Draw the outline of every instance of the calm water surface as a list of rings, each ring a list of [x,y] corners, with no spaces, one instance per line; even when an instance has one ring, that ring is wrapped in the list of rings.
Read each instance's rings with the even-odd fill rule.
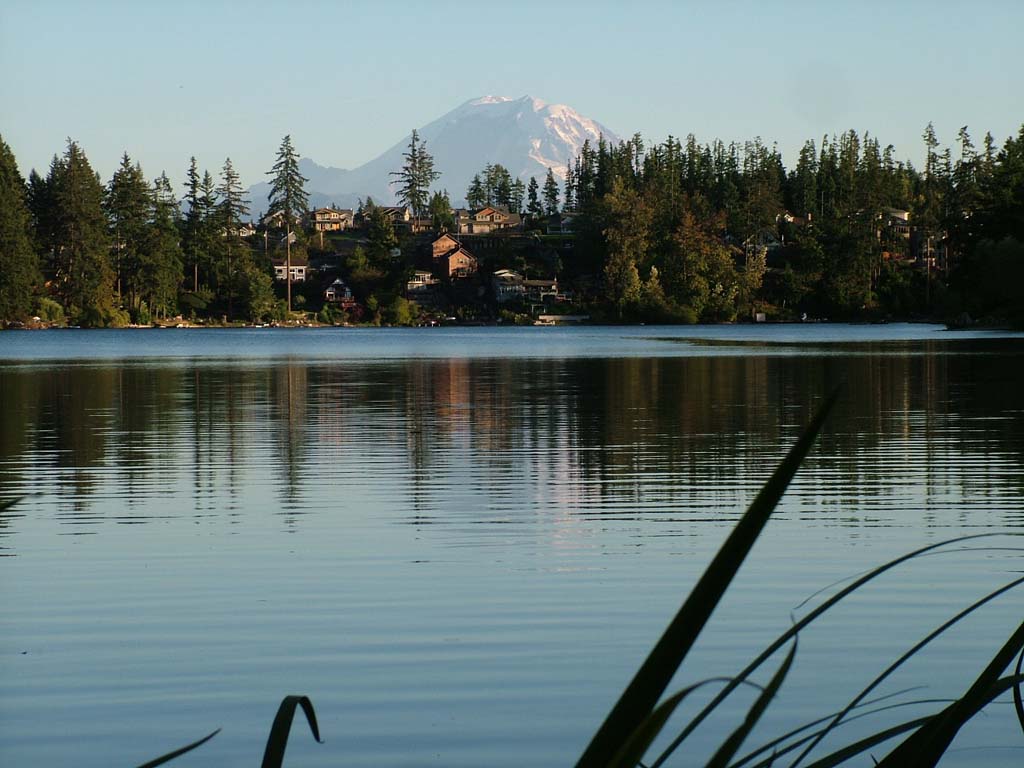
[[[818,589],[919,546],[970,533],[1024,532],[1024,337],[1011,334],[951,334],[930,325],[520,329],[51,331],[0,333],[0,498],[27,497],[0,519],[0,765],[135,765],[223,725],[222,734],[175,765],[257,766],[277,702],[288,692],[312,696],[327,743],[318,746],[297,726],[287,754],[295,766],[551,766],[571,764],[743,509],[828,390],[845,382],[844,394],[826,430],[678,679],[677,685],[733,672],[788,626],[798,604]],[[907,646],[968,603],[1024,571],[1024,558],[1008,536],[913,562],[866,590],[801,637],[797,664],[759,733],[776,733],[842,705]],[[879,691],[929,686],[904,698],[942,698],[960,693],[1024,616],[1024,593],[1011,592],[937,643]],[[963,730],[943,766],[1010,766],[1024,762],[1024,740],[1006,702]],[[750,698],[746,693],[703,730],[676,765],[694,765],[728,733]],[[932,710],[912,707],[847,727],[850,740],[872,726]]]

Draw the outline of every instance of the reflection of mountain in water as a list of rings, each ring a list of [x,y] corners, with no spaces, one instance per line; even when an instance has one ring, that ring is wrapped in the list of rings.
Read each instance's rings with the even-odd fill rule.
[[[255,363],[243,366],[94,365],[14,368],[0,373],[5,415],[0,425],[0,495],[53,494],[60,500],[56,518],[82,531],[110,521],[143,522],[164,516],[245,521],[270,510],[290,526],[304,515],[380,505],[395,519],[421,524],[474,516],[474,522],[511,522],[525,515],[549,514],[571,519],[605,515],[683,520],[734,511],[755,489],[798,432],[822,393],[845,381],[843,398],[805,472],[800,475],[791,502],[813,516],[834,508],[850,526],[869,516],[880,524],[920,523],[921,498],[930,497],[927,515],[939,523],[966,498],[977,508],[1000,513],[983,526],[1021,523],[1024,422],[1017,389],[1024,362],[1019,354],[912,354],[903,355],[731,356],[644,359],[422,360],[388,363]],[[17,533],[18,519],[11,517],[1,535]]]

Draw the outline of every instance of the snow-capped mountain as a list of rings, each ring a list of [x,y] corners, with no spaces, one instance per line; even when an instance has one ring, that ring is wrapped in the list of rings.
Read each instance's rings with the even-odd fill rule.
[[[541,185],[549,167],[559,180],[563,180],[567,162],[574,159],[587,139],[594,145],[602,134],[606,141],[617,143],[620,138],[595,120],[584,117],[568,106],[549,103],[527,96],[516,99],[498,96],[485,96],[467,102],[417,130],[441,175],[432,188],[447,189],[454,205],[462,202],[472,177],[489,163],[502,165],[526,183],[533,175]],[[299,162],[301,171],[309,180],[306,187],[310,195],[310,204],[316,206],[334,203],[344,207],[354,207],[359,199],[370,195],[378,203],[392,202],[394,198],[389,174],[401,168],[410,137],[406,135],[382,155],[354,169],[346,170],[320,165],[306,157]],[[262,183],[249,188],[253,211],[265,210],[269,184]]]

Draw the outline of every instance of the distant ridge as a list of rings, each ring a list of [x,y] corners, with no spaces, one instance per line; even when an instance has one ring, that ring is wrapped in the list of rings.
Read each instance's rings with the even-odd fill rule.
[[[435,160],[435,167],[442,175],[432,187],[447,190],[454,204],[462,203],[471,178],[488,163],[499,163],[525,182],[533,175],[541,185],[549,167],[561,181],[568,161],[575,158],[586,140],[596,143],[601,134],[608,141],[618,143],[619,137],[595,120],[585,117],[566,105],[548,103],[529,96],[516,98],[489,95],[470,100],[417,130]],[[343,207],[354,207],[360,198],[372,197],[376,202],[393,203],[394,197],[389,184],[389,173],[401,167],[410,136],[408,134],[383,154],[356,168],[348,170],[321,165],[307,157],[300,161],[301,172],[309,179],[307,186],[311,205],[321,206],[333,203]],[[250,186],[249,193],[254,213],[265,210],[269,187],[266,182]]]

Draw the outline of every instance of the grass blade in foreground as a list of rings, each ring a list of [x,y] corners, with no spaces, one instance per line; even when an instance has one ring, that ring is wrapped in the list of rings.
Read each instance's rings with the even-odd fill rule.
[[[290,695],[283,698],[276,715],[266,745],[262,764],[262,768],[281,768],[290,730],[296,707],[301,706],[311,729],[314,739],[319,743],[324,743],[320,737],[314,709],[310,699],[306,696]]]
[[[1010,638],[1000,649],[986,668],[963,696],[936,716],[934,720],[910,736],[879,763],[879,768],[933,768],[948,748],[961,727],[990,701],[988,694],[1000,680],[999,676],[1024,646],[1024,623],[1022,623]]]
[[[838,391],[834,391],[825,401],[793,447],[774,472],[730,534],[701,578],[613,708],[578,761],[577,768],[594,768],[604,766],[649,715],[719,602],[810,449],[837,397]]]
[[[926,730],[942,718],[948,709],[935,715],[928,716],[904,723],[874,734],[814,762],[806,768],[833,768],[843,764],[851,758],[906,731],[919,726],[923,726],[903,744],[916,738],[921,732]],[[1001,694],[1022,682],[1022,678],[1015,675],[997,680],[985,690],[979,692],[978,706],[975,713],[988,704]],[[909,753],[910,759],[902,763],[889,763],[892,753],[881,761],[873,763],[879,768],[888,765],[898,765],[903,768],[919,765],[913,753]],[[901,749],[903,745],[896,749]]]
[[[781,667],[750,709],[743,723],[736,729],[719,749],[708,763],[706,768],[725,768],[756,724],[781,686],[792,665],[798,645],[794,639],[793,645]]]
[[[710,683],[729,683],[731,678],[723,677],[714,677],[688,686],[662,702],[641,724],[608,763],[608,768],[635,768],[640,762],[644,754],[662,729],[665,723],[681,702],[692,692]],[[762,692],[762,687],[752,683],[746,684]]]
[[[1013,697],[1015,710],[1020,724],[1024,731],[1024,700],[1022,700],[1021,687],[1019,683],[1013,687]],[[1021,677],[1022,665],[1024,662],[1024,649],[1022,649],[1017,661],[1015,669],[1015,675],[1019,678]]]
[[[803,762],[813,750],[843,719],[849,712],[890,675],[907,661],[913,657],[932,641],[942,635],[950,628],[994,599],[1024,583],[1023,576],[986,595],[958,613],[934,630],[904,653],[873,680],[842,710],[833,718],[832,722],[809,743],[789,768],[795,768]]]
[[[737,682],[728,684],[714,699],[689,721],[682,731],[654,762],[650,768],[659,768],[678,747],[734,689],[735,685],[744,680],[773,654],[800,631],[855,591],[887,572],[908,561],[927,553],[936,551],[951,544],[1003,535],[1024,535],[1015,533],[984,533],[957,537],[925,546],[894,559],[864,574],[803,617],[774,641],[733,678]]]
[[[137,768],[154,768],[178,757],[200,746],[211,739],[221,731],[220,727],[214,731],[201,739],[194,742],[141,765]]]

